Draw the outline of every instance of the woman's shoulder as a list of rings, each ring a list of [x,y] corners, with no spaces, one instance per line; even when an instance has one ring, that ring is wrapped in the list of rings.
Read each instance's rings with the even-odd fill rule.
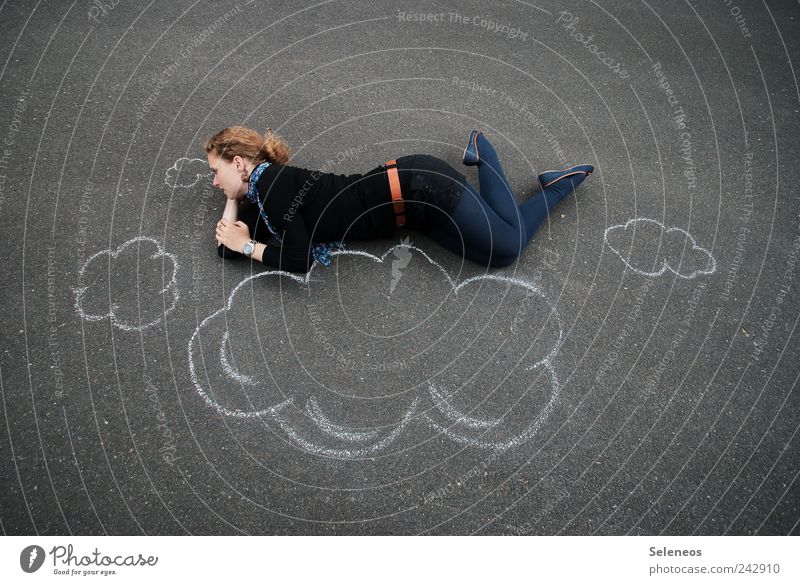
[[[306,168],[298,165],[280,164],[271,164],[266,167],[261,176],[262,177],[274,178],[278,176],[283,177],[289,177],[302,176],[321,173],[321,171]]]
[[[288,178],[294,175],[300,168],[290,165],[272,164],[266,166],[260,175],[256,184],[259,191],[273,182],[277,178],[283,177]]]
[[[314,179],[319,177],[313,171],[294,165],[287,165],[271,164],[262,171],[255,184],[258,198],[262,200],[264,206],[272,208],[273,212],[289,205],[304,185],[315,182]]]

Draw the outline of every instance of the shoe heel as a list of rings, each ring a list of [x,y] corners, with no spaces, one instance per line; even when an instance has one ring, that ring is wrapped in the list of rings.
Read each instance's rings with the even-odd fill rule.
[[[480,160],[477,144],[477,136],[483,132],[480,130],[473,130],[470,134],[468,142],[463,154],[462,161],[465,166],[474,166],[479,164]]]

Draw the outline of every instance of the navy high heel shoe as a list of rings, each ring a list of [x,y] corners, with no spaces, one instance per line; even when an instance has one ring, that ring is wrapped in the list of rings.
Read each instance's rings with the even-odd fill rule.
[[[477,136],[483,132],[480,130],[473,130],[470,134],[467,147],[465,149],[462,163],[467,166],[472,166],[477,165],[480,161],[477,145]]]
[[[593,172],[594,168],[592,165],[579,165],[563,170],[546,171],[538,176],[538,179],[543,189],[546,188],[567,177],[579,175],[580,182]]]

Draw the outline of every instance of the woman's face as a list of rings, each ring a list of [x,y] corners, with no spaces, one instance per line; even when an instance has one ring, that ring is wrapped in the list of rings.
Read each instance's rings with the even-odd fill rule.
[[[243,199],[246,195],[248,184],[242,181],[242,174],[247,167],[243,158],[236,155],[232,161],[225,160],[210,151],[207,155],[209,166],[214,174],[213,177],[213,186],[221,189],[227,198],[239,200]]]

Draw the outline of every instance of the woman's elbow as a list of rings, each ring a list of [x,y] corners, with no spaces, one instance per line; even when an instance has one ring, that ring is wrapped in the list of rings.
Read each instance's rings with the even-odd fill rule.
[[[288,271],[301,274],[306,274],[310,271],[312,266],[313,266],[313,262],[304,263],[298,262],[292,266]]]
[[[286,263],[286,270],[294,273],[307,274],[311,269],[315,260],[312,255],[305,258],[301,257],[293,258]]]

